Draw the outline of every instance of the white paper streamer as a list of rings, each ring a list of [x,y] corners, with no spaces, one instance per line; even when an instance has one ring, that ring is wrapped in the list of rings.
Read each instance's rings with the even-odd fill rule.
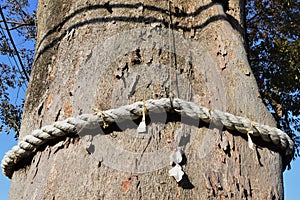
[[[254,150],[253,145],[253,143],[249,133],[252,133],[250,132],[247,133],[248,141],[248,147],[253,150]]]
[[[181,181],[184,174],[183,170],[182,172],[182,167],[178,164],[176,164],[173,168],[169,170],[169,176],[173,176],[177,182]]]
[[[146,106],[144,101],[143,107],[142,120],[139,125],[137,129],[138,134],[139,133],[143,133],[147,132],[146,123],[145,115],[146,111]]]

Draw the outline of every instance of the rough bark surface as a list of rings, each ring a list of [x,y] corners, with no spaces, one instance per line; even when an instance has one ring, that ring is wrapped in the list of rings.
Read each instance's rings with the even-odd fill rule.
[[[20,136],[22,138],[33,130],[60,120],[83,113],[92,113],[94,107],[104,110],[144,99],[166,97],[172,95],[195,103],[241,116],[269,125],[274,127],[275,123],[260,99],[255,80],[249,67],[243,43],[242,1],[229,0],[229,13],[225,13],[223,5],[217,1],[202,0],[198,1],[181,0],[163,1],[159,0],[131,1],[78,1],[72,0],[62,1],[40,0],[38,7],[38,27],[37,48],[34,67],[26,98],[23,120]],[[79,138],[68,138],[39,150],[33,157],[25,161],[12,177],[9,199],[186,199],[283,199],[282,164],[280,153],[269,149],[267,144],[258,143],[254,151],[250,150],[247,145],[247,140],[238,134],[220,130],[216,127],[198,128],[187,123],[170,122],[165,125],[161,123],[151,123],[144,137],[135,137],[136,128],[130,128],[122,132],[113,132],[103,137],[117,146],[132,152],[150,152],[165,148],[170,152],[178,145],[184,149],[186,161],[182,168],[186,174],[183,182],[178,183],[168,175],[169,166],[145,173],[135,173],[118,170],[106,165],[87,152],[83,140]]]

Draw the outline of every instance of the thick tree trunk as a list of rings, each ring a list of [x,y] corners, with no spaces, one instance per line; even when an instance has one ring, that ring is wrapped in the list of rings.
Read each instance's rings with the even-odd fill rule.
[[[142,3],[137,1],[83,1],[67,0],[63,1],[41,0],[38,6],[38,27],[37,48],[34,68],[27,93],[20,139],[33,130],[60,120],[83,113],[92,113],[94,107],[103,110],[132,103],[138,100],[175,96],[198,104],[228,112],[265,124],[275,126],[274,121],[259,97],[256,84],[248,64],[243,41],[243,1],[229,1],[229,14],[225,14],[223,7],[218,1],[146,0]],[[96,146],[97,154],[90,154],[85,150],[86,144],[82,138],[67,138],[60,142],[52,144],[40,150],[13,174],[9,199],[196,199],[283,199],[282,171],[283,167],[280,153],[270,150],[267,145],[257,141],[254,152],[248,148],[247,139],[235,133],[219,130],[220,127],[198,127],[188,122],[183,121],[163,123],[155,122],[148,125],[148,133],[136,135],[136,126],[128,124],[125,130],[99,136]],[[182,148],[187,159],[182,168],[186,174],[183,181],[178,183],[167,174],[170,169],[168,155],[177,148]],[[115,151],[119,155],[111,156]],[[167,116],[159,116],[162,120]]]

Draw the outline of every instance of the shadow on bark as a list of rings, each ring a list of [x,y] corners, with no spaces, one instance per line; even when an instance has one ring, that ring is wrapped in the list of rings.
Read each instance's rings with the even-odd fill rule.
[[[184,189],[193,189],[195,187],[190,181],[188,175],[184,174],[181,181],[179,183],[178,181],[178,186],[182,187]]]
[[[175,12],[169,12],[169,10],[159,7],[151,5],[145,5],[141,3],[133,4],[109,4],[109,2],[101,5],[93,5],[81,8],[69,15],[61,22],[55,26],[45,34],[37,46],[37,54],[35,60],[38,60],[42,54],[53,47],[57,44],[73,29],[81,27],[86,25],[100,23],[105,23],[114,21],[119,22],[146,23],[144,24],[155,23],[159,23],[167,28],[171,28],[175,30],[183,30],[184,32],[204,28],[209,24],[221,20],[227,21],[232,24],[233,19],[237,22],[233,27],[235,29],[242,35],[242,27],[240,27],[238,22],[232,17],[228,21],[228,15],[216,15],[211,17],[203,23],[195,26],[190,27],[179,25],[176,21],[175,23],[169,22],[164,19],[159,19],[155,17],[147,17],[143,16],[135,17],[127,17],[121,16],[107,17],[109,16],[94,18],[84,21],[76,23],[72,25],[63,31],[59,36],[55,38],[48,44],[40,50],[41,45],[49,36],[62,30],[63,26],[69,21],[76,16],[82,13],[89,11],[95,10],[104,9],[111,13],[114,11],[112,9],[128,8],[129,9],[136,9],[143,5],[143,10],[147,10],[163,14],[167,14],[171,17],[177,17],[182,18],[195,17],[201,14],[205,10],[215,5],[221,4],[223,6],[219,1],[213,1],[206,5],[198,7],[195,12],[188,13],[183,11],[176,7],[175,8]]]
[[[167,112],[166,118],[160,117],[160,114],[151,114],[151,120],[149,116],[146,116],[146,122],[147,126],[153,123],[160,123],[165,124],[173,122],[180,122],[184,124],[200,128],[214,129],[215,127],[221,131],[227,131],[233,135],[237,137],[242,137],[246,141],[248,141],[248,138],[246,134],[241,134],[240,132],[236,131],[229,130],[224,127],[219,127],[218,124],[214,125],[214,123],[208,124],[200,120],[196,120],[191,118],[181,116],[177,113],[171,113]],[[283,162],[283,172],[288,164],[289,164],[290,160],[284,156],[284,150],[283,150],[271,142],[267,142],[263,141],[260,137],[256,137],[252,136],[252,142],[256,145],[255,149],[259,165],[263,167],[264,165],[261,160],[261,157],[258,149],[267,148],[270,150],[275,152],[279,152],[282,156]],[[137,129],[138,125],[142,119],[140,118],[133,121],[135,123],[130,123],[131,121],[125,121],[121,123],[115,124],[111,124],[108,128],[104,129],[100,127],[98,129],[91,132],[91,130],[87,130],[86,133],[88,135],[94,136],[98,134],[110,134],[114,132],[114,131],[121,132],[127,129]],[[224,153],[230,157],[232,153],[231,154],[232,149],[229,147]],[[183,158],[182,165],[186,165],[187,160],[184,154]],[[186,138],[181,138],[180,142],[185,143],[181,140],[189,140],[189,136],[186,136]],[[84,132],[79,135],[84,136],[85,134]]]

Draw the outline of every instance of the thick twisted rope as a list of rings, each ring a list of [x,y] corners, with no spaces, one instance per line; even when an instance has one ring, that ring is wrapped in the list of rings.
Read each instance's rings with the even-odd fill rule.
[[[45,126],[38,130],[34,130],[31,134],[27,135],[15,146],[5,154],[1,164],[3,172],[6,176],[11,177],[15,166],[18,162],[32,153],[39,147],[54,139],[72,134],[77,134],[84,128],[94,129],[108,124],[121,122],[127,120],[134,120],[142,116],[144,106],[143,102],[137,102],[130,105],[127,105],[93,114],[86,114],[80,115],[76,118],[72,117],[66,119],[62,121],[58,121],[51,125]],[[217,110],[212,110],[194,103],[185,101],[177,98],[173,99],[163,98],[162,99],[156,100],[151,99],[146,101],[147,113],[160,113],[171,112],[179,114],[183,117],[187,117],[195,120],[199,120],[207,124],[212,123],[219,126],[222,125],[229,130],[233,130],[256,137],[260,137],[263,141],[272,143],[280,148],[284,153],[285,158],[287,165],[293,157],[294,147],[293,142],[287,134],[276,128],[254,122],[248,119]]]

